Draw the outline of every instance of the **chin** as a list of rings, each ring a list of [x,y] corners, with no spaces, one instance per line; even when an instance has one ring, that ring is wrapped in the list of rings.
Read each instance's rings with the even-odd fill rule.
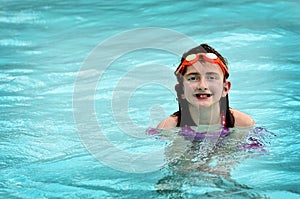
[[[208,108],[212,106],[213,105],[209,102],[196,102],[198,103],[194,103],[193,106],[200,108]]]
[[[211,107],[211,104],[208,105],[198,104],[197,107],[202,108],[207,108]]]

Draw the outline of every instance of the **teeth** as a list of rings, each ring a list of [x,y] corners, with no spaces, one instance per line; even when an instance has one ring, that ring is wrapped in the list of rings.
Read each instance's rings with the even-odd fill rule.
[[[199,98],[203,98],[210,97],[212,95],[210,94],[197,94],[195,95]]]

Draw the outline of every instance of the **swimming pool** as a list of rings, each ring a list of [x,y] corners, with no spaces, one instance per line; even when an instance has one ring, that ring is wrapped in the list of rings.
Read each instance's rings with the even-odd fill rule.
[[[225,197],[230,198],[299,198],[300,177],[299,158],[300,81],[299,56],[299,5],[296,0],[280,1],[259,1],[228,2],[220,0],[195,2],[145,1],[136,2],[127,0],[117,3],[93,1],[64,2],[60,1],[43,2],[33,1],[1,1],[0,16],[1,34],[0,47],[0,94],[1,107],[0,124],[0,197],[7,198],[167,198]],[[269,140],[268,152],[258,157],[246,159],[232,168],[230,179],[205,173],[175,173],[164,165],[163,152],[169,141],[153,139],[145,134],[145,129],[155,126],[161,119],[177,110],[177,104],[173,87],[175,79],[172,73],[179,61],[179,55],[194,44],[209,43],[228,59],[232,85],[230,93],[231,106],[249,114],[256,120],[257,126],[264,127],[277,135]],[[157,186],[166,185],[165,189]]]

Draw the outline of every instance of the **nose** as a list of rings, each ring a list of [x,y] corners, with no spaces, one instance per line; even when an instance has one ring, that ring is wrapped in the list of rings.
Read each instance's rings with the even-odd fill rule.
[[[209,89],[208,88],[205,78],[201,78],[198,82],[197,86],[197,90],[201,91],[205,91]]]

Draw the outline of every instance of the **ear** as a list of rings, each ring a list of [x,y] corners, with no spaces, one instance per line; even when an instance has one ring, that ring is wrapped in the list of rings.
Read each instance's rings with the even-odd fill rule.
[[[231,87],[231,82],[227,81],[223,83],[223,88],[222,97],[226,97]]]
[[[183,89],[183,85],[177,84],[175,85],[175,89],[177,93],[177,95],[181,97],[181,99],[185,99],[185,97]]]
[[[184,94],[181,94],[181,99],[186,99]]]

